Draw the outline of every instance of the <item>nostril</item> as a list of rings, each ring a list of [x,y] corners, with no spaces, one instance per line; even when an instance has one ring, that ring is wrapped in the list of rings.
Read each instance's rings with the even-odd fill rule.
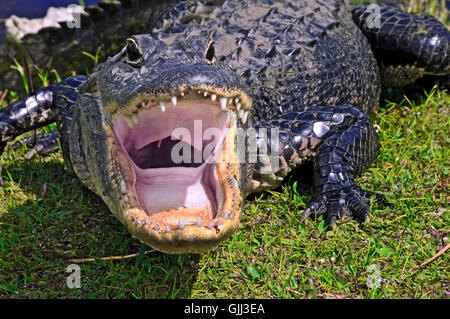
[[[134,65],[141,62],[142,58],[142,52],[138,44],[135,39],[131,38],[128,38],[127,41],[126,51],[128,63],[132,65]]]
[[[214,42],[210,42],[210,43],[205,55],[206,62],[209,64],[213,64],[215,60],[215,55]]]

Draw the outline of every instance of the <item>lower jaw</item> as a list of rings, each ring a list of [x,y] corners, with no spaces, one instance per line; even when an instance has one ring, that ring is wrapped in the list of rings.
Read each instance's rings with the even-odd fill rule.
[[[159,251],[170,254],[193,253],[203,253],[217,245],[231,236],[237,230],[239,223],[239,214],[235,214],[233,220],[224,221],[222,218],[220,227],[217,225],[209,230],[207,227],[198,227],[194,225],[186,226],[183,230],[161,231],[155,231],[151,225],[132,223],[127,224],[128,231],[136,238],[147,245]],[[141,213],[135,209],[132,209],[132,214],[137,215]],[[192,213],[195,214],[194,210]]]
[[[193,208],[181,208],[153,213],[149,216],[141,207],[131,207],[121,211],[122,220],[131,234],[142,242],[155,249],[163,252],[172,254],[183,253],[202,253],[215,246],[227,238],[236,231],[239,225],[239,221],[242,208],[242,197],[234,195],[230,192],[224,196],[223,205],[223,209],[219,212],[217,217],[211,219],[211,212],[203,209]],[[180,227],[179,220],[181,217],[184,224]],[[230,207],[231,214],[227,212],[226,207]],[[203,221],[199,224],[199,218]]]

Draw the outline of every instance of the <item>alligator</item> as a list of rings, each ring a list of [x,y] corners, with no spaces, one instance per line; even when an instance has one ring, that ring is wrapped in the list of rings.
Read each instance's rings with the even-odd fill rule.
[[[360,222],[368,222],[370,199],[390,206],[384,195],[362,189],[353,181],[366,170],[377,156],[380,146],[376,130],[371,124],[369,115],[378,110],[381,86],[403,86],[427,74],[445,75],[450,73],[449,32],[435,17],[423,14],[409,15],[394,7],[362,5],[351,6],[344,0],[288,1],[256,0],[245,1],[198,0],[178,3],[165,11],[153,22],[150,33],[130,36],[119,53],[93,69],[89,76],[74,76],[36,91],[0,110],[0,152],[11,141],[25,132],[56,122],[58,130],[22,140],[26,144],[37,141],[31,152],[44,154],[58,149],[59,144],[68,167],[85,185],[102,199],[113,214],[135,238],[164,253],[201,253],[215,246],[237,230],[246,197],[250,194],[276,188],[291,174],[308,166],[312,172],[314,197],[301,216],[301,220],[322,215],[330,226],[346,215]]]

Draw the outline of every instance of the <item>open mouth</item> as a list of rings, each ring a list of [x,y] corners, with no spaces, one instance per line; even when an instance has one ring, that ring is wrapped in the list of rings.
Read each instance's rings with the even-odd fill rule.
[[[238,118],[244,125],[247,120],[250,105],[244,104],[239,96],[222,96],[210,91],[184,91],[162,103],[154,98],[140,97],[131,115],[114,114],[113,133],[115,141],[116,173],[121,194],[126,211],[139,228],[136,237],[157,249],[168,252],[201,251],[223,239],[237,227],[242,199],[239,187],[239,166],[236,145],[236,137]]]

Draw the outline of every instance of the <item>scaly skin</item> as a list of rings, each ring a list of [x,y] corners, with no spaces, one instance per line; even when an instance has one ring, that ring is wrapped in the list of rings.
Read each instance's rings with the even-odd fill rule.
[[[263,0],[250,1],[200,1],[180,3],[157,18],[150,34],[131,36],[121,52],[93,70],[89,78],[75,77],[36,92],[1,111],[0,116],[0,130],[3,144],[27,130],[56,121],[59,125],[63,151],[66,161],[83,183],[102,198],[112,212],[136,238],[155,248],[168,253],[201,252],[230,236],[237,227],[245,195],[277,187],[293,169],[304,163],[312,163],[314,172],[314,199],[301,217],[324,214],[330,225],[346,214],[360,221],[368,220],[368,201],[371,197],[388,206],[383,196],[359,188],[353,180],[368,168],[378,154],[379,140],[367,114],[377,110],[381,83],[379,65],[383,74],[389,65],[390,69],[412,70],[398,63],[404,55],[408,55],[407,63],[428,73],[441,75],[449,72],[448,31],[436,22],[422,24],[423,18],[382,10],[381,29],[362,28],[366,35],[355,25],[364,25],[363,7],[357,7],[353,14],[344,1],[336,0],[275,2]],[[217,208],[199,208],[198,204],[165,207],[165,201],[174,202],[178,182],[155,182],[146,173],[158,171],[162,166],[152,166],[167,133],[161,133],[173,121],[198,118],[207,122],[226,117],[222,155],[227,161],[210,165],[212,175],[202,175],[202,183],[208,184],[215,201],[202,201]],[[408,19],[409,24],[398,23],[393,33],[399,42],[412,43],[409,48],[375,56],[372,48],[387,48],[385,39],[390,36],[384,27],[399,16]],[[239,161],[239,129],[246,129],[246,146],[256,145],[257,157],[252,159],[254,149],[246,148],[243,153],[245,160]],[[410,25],[420,25],[427,35],[411,42]],[[41,148],[49,148],[55,139],[51,134]],[[173,170],[164,170],[166,176],[169,181]],[[422,44],[423,50],[416,50],[416,42]],[[167,167],[174,167],[172,162],[165,161]],[[426,53],[431,59],[420,59]]]

